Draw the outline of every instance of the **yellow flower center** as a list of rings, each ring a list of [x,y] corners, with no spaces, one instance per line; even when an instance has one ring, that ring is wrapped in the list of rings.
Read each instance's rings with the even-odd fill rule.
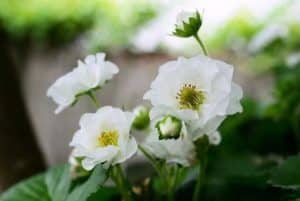
[[[108,131],[102,131],[98,138],[98,146],[103,147],[105,147],[110,145],[117,146],[118,144],[118,140],[119,136],[118,131],[114,130],[110,130]]]
[[[176,98],[178,101],[180,109],[184,109],[199,110],[200,107],[203,103],[205,98],[204,93],[204,92],[197,89],[195,85],[187,84],[185,84],[179,91],[177,94]]]

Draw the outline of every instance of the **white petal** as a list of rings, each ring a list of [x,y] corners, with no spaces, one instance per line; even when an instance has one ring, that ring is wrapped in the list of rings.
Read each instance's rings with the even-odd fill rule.
[[[178,118],[184,121],[192,121],[197,119],[198,117],[197,113],[191,110],[177,110],[173,108],[161,105],[152,108],[149,115],[150,115],[150,119],[153,120],[158,119],[166,115],[170,115]]]
[[[51,97],[58,106],[58,107],[55,112],[56,113],[58,113],[65,109],[67,107],[71,105],[75,100],[75,95],[74,93],[76,90],[75,86],[74,88],[75,82],[75,81],[72,74],[70,73],[69,73],[62,77],[61,77],[55,81],[53,85],[48,89],[47,94],[48,97]]]
[[[242,112],[243,109],[240,103],[240,99],[241,100],[243,96],[243,92],[240,86],[234,83],[232,83],[232,87],[230,97],[230,101],[229,105],[227,109],[227,113],[229,114],[233,114],[237,113]]]
[[[92,153],[90,155],[83,159],[82,164],[83,168],[89,171],[90,170],[91,170],[97,165],[103,163],[111,163],[111,162],[117,153],[120,150],[112,146],[109,146],[104,148],[99,149]]]
[[[183,134],[181,138],[176,139],[160,140],[159,141],[157,132],[154,129],[152,132],[146,139],[142,146],[148,153],[152,155],[156,158],[165,160],[168,163],[175,163],[180,164],[184,166],[190,166],[193,162],[195,159],[195,148],[191,140],[187,136]]]
[[[124,147],[125,149],[118,153],[120,154],[114,159],[113,164],[113,165],[116,164],[121,163],[132,157],[137,151],[137,144],[136,140],[132,137],[131,137],[128,142],[126,147]]]

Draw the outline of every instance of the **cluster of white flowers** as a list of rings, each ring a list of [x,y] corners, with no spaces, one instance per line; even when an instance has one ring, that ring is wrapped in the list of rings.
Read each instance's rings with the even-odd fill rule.
[[[125,112],[120,109],[107,106],[98,109],[95,113],[84,114],[79,121],[80,129],[75,133],[70,145],[73,149],[71,157],[71,164],[79,165],[88,171],[92,170],[96,165],[101,164],[107,168],[123,162],[133,156],[137,151],[137,142],[130,134],[132,129],[151,131],[141,147],[153,158],[163,160],[167,163],[174,163],[189,167],[196,159],[196,143],[199,139],[206,138],[209,144],[216,145],[220,143],[221,137],[218,128],[224,119],[229,115],[243,111],[240,102],[242,95],[242,89],[232,81],[233,73],[233,66],[206,56],[199,55],[191,58],[180,57],[176,60],[168,62],[160,66],[158,75],[151,84],[150,90],[145,93],[144,99],[149,100],[153,106],[150,111],[143,107],[137,107],[133,113]],[[94,100],[92,94],[95,90],[100,88],[119,71],[118,67],[114,64],[105,60],[105,54],[99,54],[87,56],[84,62],[79,61],[77,66],[73,71],[58,79],[49,89],[47,93],[59,106],[54,113],[58,113],[77,102],[80,96],[89,95]],[[177,20],[176,34],[182,37],[195,36],[201,25],[201,18],[198,12],[189,13],[181,12]],[[201,43],[200,38],[195,38]]]
[[[129,112],[124,112],[120,109],[107,106],[99,109],[93,114],[89,113],[82,116],[79,123],[80,129],[75,133],[70,145],[73,149],[70,159],[70,164],[76,166],[80,160],[80,164],[86,170],[91,170],[98,164],[102,164],[106,167],[123,162],[132,156],[137,150],[137,144],[134,138],[130,135],[130,131],[134,115]],[[84,62],[79,61],[77,68],[58,79],[49,89],[47,95],[52,98],[58,104],[58,108],[54,112],[58,113],[70,106],[75,102],[79,96],[84,95],[102,87],[109,80],[119,71],[119,68],[114,64],[105,60],[105,54],[101,53],[94,55],[90,55],[85,58]]]
[[[187,147],[189,143],[193,147],[193,142],[206,135],[210,143],[216,145],[220,142],[221,138],[217,129],[228,114],[229,115],[243,111],[239,101],[242,97],[242,91],[240,87],[232,81],[233,71],[233,67],[221,61],[215,60],[205,56],[199,55],[191,58],[185,58],[181,57],[174,61],[167,62],[159,68],[159,73],[151,85],[151,89],[144,95],[144,99],[150,100],[153,106],[150,112],[150,116],[151,120],[156,121],[167,116],[172,116],[181,121],[185,129],[173,139],[164,139],[157,137],[160,134],[156,131],[152,131],[157,135],[156,137],[150,136],[146,141],[145,146],[149,147],[165,147],[163,148],[156,148],[156,152],[162,151],[154,156],[170,161],[176,161],[183,165],[188,164],[181,158],[189,159],[193,154],[194,150]],[[156,141],[157,145],[154,145]]]

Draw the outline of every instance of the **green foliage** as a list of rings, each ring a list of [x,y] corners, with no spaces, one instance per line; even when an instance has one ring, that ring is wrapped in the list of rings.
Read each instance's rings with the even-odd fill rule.
[[[14,0],[8,1],[0,1],[0,27],[15,39],[24,39],[28,38],[40,41],[48,39],[56,41],[66,41],[72,39],[80,32],[91,26],[97,12],[98,2],[94,0],[90,1],[70,0],[28,0],[24,1]]]
[[[52,200],[57,201],[65,201],[68,195],[70,189],[71,183],[70,166],[68,165],[64,165],[62,166],[54,167],[47,172],[45,176],[45,181],[48,191],[48,193]]]
[[[102,187],[95,193],[90,196],[87,200],[88,201],[105,201],[120,200],[119,195],[119,194],[116,188],[112,187]]]
[[[69,165],[61,165],[63,166],[54,167],[44,174],[41,174],[28,179],[12,187],[1,195],[0,198],[1,201],[85,201],[96,192],[99,193],[102,185],[106,180],[106,170],[100,165],[96,166],[91,175],[87,179],[87,180],[80,183],[76,186],[74,190],[70,192],[71,180],[70,173],[70,169]],[[110,196],[110,193],[105,196]]]
[[[51,201],[47,191],[47,187],[44,180],[44,175],[37,175],[22,182],[11,188],[1,195],[0,198],[1,201]]]
[[[95,26],[89,33],[87,36],[87,45],[90,50],[94,52],[105,49],[113,50],[128,47],[130,41],[137,30],[140,26],[144,24],[151,19],[156,15],[157,8],[156,4],[149,1],[132,0],[128,1],[121,1],[99,0],[101,3],[101,7],[98,14]]]
[[[300,116],[300,64],[292,68],[288,68],[285,66],[280,66],[275,69],[276,83],[274,94],[275,99],[273,104],[268,108],[268,115],[272,116],[278,119],[287,119],[291,121],[296,130],[298,130],[300,125],[299,126]]]
[[[234,45],[238,46],[247,44],[250,39],[261,29],[263,25],[258,23],[252,19],[254,19],[254,18],[249,12],[245,11],[241,11],[229,20],[222,26],[216,30],[215,34],[214,34],[208,38],[207,42],[207,46],[211,49],[219,49],[230,48]],[[238,43],[240,44],[235,44]]]
[[[299,170],[300,164],[300,155],[299,155],[288,158],[283,164],[282,164],[272,171],[272,176],[271,174],[270,182],[272,185],[277,186],[284,188],[300,189],[300,174]]]
[[[84,0],[28,0],[24,1],[14,0],[5,0],[0,2],[0,30],[5,32],[13,39],[18,41],[29,40],[36,42],[52,42],[52,44],[58,44],[70,41],[83,32],[90,31],[87,37],[91,47],[95,50],[100,47],[103,48],[127,44],[132,33],[142,24],[153,17],[155,13],[156,6],[145,1],[134,0],[128,1],[94,0],[82,1]]]
[[[97,191],[106,180],[107,178],[105,171],[101,165],[98,165],[93,171],[91,175],[86,182],[79,186],[74,189],[70,194],[66,200],[67,201],[82,201],[87,200],[89,196]]]

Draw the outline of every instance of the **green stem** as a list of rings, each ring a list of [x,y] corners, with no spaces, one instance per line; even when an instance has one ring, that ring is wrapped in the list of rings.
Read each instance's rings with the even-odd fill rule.
[[[194,37],[199,44],[204,54],[204,55],[208,56],[208,53],[206,49],[204,44],[197,34],[195,34]]]
[[[122,196],[124,200],[125,201],[133,201],[132,195],[131,186],[129,182],[125,176],[123,171],[120,165],[119,164],[112,167],[111,172],[111,177],[115,183]]]
[[[159,175],[161,175],[160,167],[159,165],[153,157],[140,145],[138,145],[139,150],[143,153],[146,158],[150,161],[152,165]]]
[[[87,94],[90,98],[98,110],[99,107],[100,109],[100,104],[97,99],[95,95],[94,95],[92,91],[88,91],[90,92],[87,92]]]
[[[174,179],[175,175],[171,174],[173,173],[169,171],[168,167],[165,162],[163,165],[162,165],[153,158],[140,144],[139,146],[139,150],[144,154],[146,158],[148,158],[158,175],[162,180],[163,181],[165,186],[166,186],[166,193],[168,201],[172,201],[174,200],[174,196],[175,184]]]
[[[174,197],[177,185],[178,170],[179,168],[176,164],[175,166],[171,166],[168,171],[168,169],[167,168],[167,173],[168,179],[167,177],[168,194],[168,201],[173,201],[174,199]]]
[[[205,154],[200,161],[199,168],[199,174],[196,185],[193,197],[193,201],[199,201],[202,194],[202,188],[205,180],[205,176],[207,161],[206,154]]]

